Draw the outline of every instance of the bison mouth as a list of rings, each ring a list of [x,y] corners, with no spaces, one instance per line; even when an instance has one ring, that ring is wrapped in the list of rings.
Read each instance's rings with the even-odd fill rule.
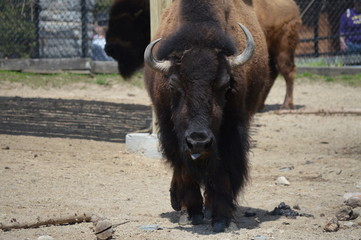
[[[115,59],[118,63],[118,68],[119,72],[123,77],[127,79],[127,78],[131,77],[134,72],[143,66],[143,61],[144,63],[142,52],[140,53],[136,51],[131,47],[124,45],[120,43],[107,43],[105,47],[105,52],[106,52],[108,56],[110,56]]]
[[[194,131],[187,131],[186,133],[185,142],[185,146],[187,154],[189,155],[192,160],[196,160],[209,158],[209,156],[210,156],[215,142],[213,134],[208,130],[196,130]]]

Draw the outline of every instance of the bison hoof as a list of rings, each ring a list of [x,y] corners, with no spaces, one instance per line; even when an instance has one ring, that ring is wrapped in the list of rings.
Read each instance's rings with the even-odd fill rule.
[[[213,220],[212,223],[213,231],[217,233],[222,232],[224,232],[226,228],[228,228],[230,224],[230,219],[228,218],[223,218],[219,219],[220,218]]]
[[[292,103],[284,103],[280,108],[280,109],[287,110],[292,110],[294,107]]]
[[[203,223],[203,215],[194,215],[192,216],[191,217],[191,223],[194,225],[199,225]]]
[[[212,225],[213,231],[217,233],[222,232],[224,232],[226,227],[226,226],[225,222],[221,221],[215,221]]]
[[[181,211],[181,214],[179,220],[179,225],[186,225],[190,224],[195,225],[199,225],[203,223],[203,215],[201,214],[196,214],[191,216],[190,217],[186,211]]]
[[[190,219],[188,214],[187,211],[181,211],[180,217],[179,220],[179,225],[186,225],[191,224],[191,219]]]

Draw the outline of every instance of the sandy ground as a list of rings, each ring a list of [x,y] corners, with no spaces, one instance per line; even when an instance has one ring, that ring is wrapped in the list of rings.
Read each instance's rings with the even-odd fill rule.
[[[251,175],[252,179],[239,199],[239,205],[232,225],[226,233],[213,234],[208,222],[198,226],[178,225],[179,214],[171,209],[169,197],[170,170],[162,160],[150,158],[127,152],[123,143],[69,138],[52,138],[18,135],[0,135],[0,224],[34,223],[46,219],[55,219],[76,213],[102,216],[115,224],[122,223],[115,228],[113,239],[260,239],[301,239],[334,240],[338,239],[357,240],[361,239],[361,217],[351,220],[356,226],[345,226],[349,221],[340,221],[340,229],[336,232],[323,232],[328,217],[334,216],[344,201],[344,194],[348,193],[361,192],[361,115],[335,115],[295,114],[277,115],[272,111],[256,114],[253,126],[252,135],[254,146],[250,155],[252,166]],[[12,96],[92,100],[121,103],[150,104],[145,91],[120,85],[109,87],[94,85],[77,85],[64,87],[60,89],[33,89],[17,84],[2,83],[0,87],[0,96]],[[330,83],[316,83],[306,79],[297,79],[295,101],[297,108],[309,110],[361,109],[361,88],[352,88]],[[47,234],[55,239],[96,239],[91,222],[69,225],[54,225],[35,228],[0,231],[0,240],[35,240]],[[298,216],[295,220],[281,216],[271,216],[266,213],[272,211],[281,201],[291,206],[300,206],[298,212],[312,214],[314,217]],[[278,79],[267,102],[267,109],[274,109],[282,102],[284,94],[284,81]],[[276,185],[275,181],[280,175],[286,177],[290,181],[290,186]],[[147,231],[139,228],[157,224],[159,230]],[[245,212],[255,213],[253,217],[245,217]],[[353,210],[361,212],[360,208]]]

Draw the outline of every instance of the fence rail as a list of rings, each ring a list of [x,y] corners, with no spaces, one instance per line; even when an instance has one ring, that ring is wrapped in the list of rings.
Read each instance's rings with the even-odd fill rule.
[[[101,52],[105,41],[102,37],[106,27],[109,9],[113,0],[0,0],[0,55],[0,59],[48,59],[77,58],[91,58],[95,60],[112,60]],[[297,61],[305,64],[316,61],[331,65],[361,65],[361,32],[357,31],[346,33],[340,33],[343,15],[351,14],[353,18],[357,18],[361,21],[361,14],[353,15],[354,0],[295,0],[299,7],[302,14],[303,25],[300,33],[301,39],[296,55]],[[360,39],[354,45],[347,50],[343,49],[340,40],[341,36],[347,39]],[[361,22],[358,27],[361,31]],[[97,43],[101,48],[96,48]]]

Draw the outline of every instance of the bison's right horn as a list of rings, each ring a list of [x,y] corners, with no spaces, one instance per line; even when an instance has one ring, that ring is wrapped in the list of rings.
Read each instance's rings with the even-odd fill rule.
[[[228,61],[231,68],[243,65],[244,64],[249,60],[251,59],[254,53],[255,45],[252,35],[246,27],[239,23],[240,28],[242,29],[246,36],[247,42],[247,43],[246,47],[242,54],[239,55],[235,57],[231,56],[227,58]]]
[[[159,39],[155,40],[148,45],[144,53],[144,59],[146,64],[154,70],[163,73],[167,73],[169,70],[171,66],[171,62],[168,60],[164,61],[160,61],[154,58],[152,52],[152,51],[154,47],[161,39],[160,37]]]

